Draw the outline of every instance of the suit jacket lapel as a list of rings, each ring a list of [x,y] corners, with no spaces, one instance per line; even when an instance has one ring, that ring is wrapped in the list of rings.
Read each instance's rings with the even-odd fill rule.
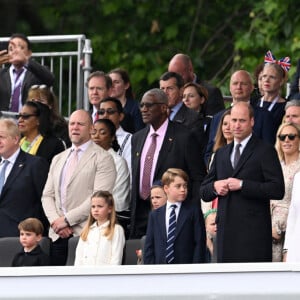
[[[186,221],[188,215],[187,213],[187,209],[184,203],[182,203],[177,220],[175,236],[175,240],[176,239],[181,230],[183,226]]]
[[[9,174],[3,187],[2,194],[1,196],[5,194],[7,188],[11,185],[12,185],[15,179],[23,169],[25,165],[26,161],[26,156],[22,149],[17,157],[15,162]]]
[[[137,160],[133,159],[134,163],[136,161],[138,164],[139,165],[134,167],[138,167],[140,164],[140,160],[143,149],[147,135],[148,135],[150,128],[148,125],[145,129],[142,129],[143,131],[139,138],[136,142],[135,148],[133,153],[135,157],[139,157],[138,158]]]
[[[155,173],[154,178],[159,171],[160,167],[165,160],[168,155],[169,152],[172,147],[175,140],[174,128],[172,123],[170,122],[169,122],[165,136],[160,150],[156,166],[155,171]]]
[[[158,217],[158,224],[157,228],[161,228],[163,229],[162,232],[163,241],[161,242],[165,243],[167,240],[166,223],[165,217],[166,215],[166,206],[165,204],[162,208],[157,211]]]

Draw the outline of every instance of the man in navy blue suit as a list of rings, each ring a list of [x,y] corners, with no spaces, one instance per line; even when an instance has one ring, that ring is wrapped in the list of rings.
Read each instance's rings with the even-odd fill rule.
[[[258,107],[250,102],[250,97],[254,87],[250,74],[246,71],[242,70],[238,70],[232,74],[230,82],[230,90],[233,100],[232,105],[238,102],[246,102],[251,104],[254,110],[254,116],[255,124],[254,122],[253,132],[255,136],[274,145],[276,137],[276,130],[273,119],[272,114],[268,111],[264,109]],[[214,141],[219,123],[223,114],[224,114],[225,110],[222,110],[214,116],[210,124],[210,129],[209,138],[206,150],[205,157],[205,161],[208,165],[214,144]]]
[[[31,217],[38,218],[43,224],[47,233],[48,222],[44,214],[41,202],[41,196],[48,174],[49,164],[44,158],[31,155],[22,151],[19,146],[20,134],[15,121],[11,119],[0,119],[0,153],[2,160],[0,164],[0,174],[4,173],[4,185],[0,187],[1,192],[0,197],[0,237],[19,236],[18,224],[25,219]]]
[[[206,249],[206,236],[203,216],[199,207],[194,206],[186,201],[187,194],[188,176],[183,170],[175,168],[170,168],[162,175],[162,183],[167,196],[167,203],[163,206],[151,212],[149,219],[144,250],[144,264],[177,264],[202,263],[205,261]],[[175,212],[175,216],[171,217],[173,208]]]

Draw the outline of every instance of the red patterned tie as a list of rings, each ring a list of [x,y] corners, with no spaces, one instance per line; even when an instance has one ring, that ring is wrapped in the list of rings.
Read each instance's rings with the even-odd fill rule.
[[[144,163],[141,192],[140,194],[141,198],[145,200],[149,197],[150,193],[151,183],[151,174],[153,162],[153,160],[156,148],[156,139],[158,135],[154,132],[151,136],[152,140],[149,148],[146,155]]]

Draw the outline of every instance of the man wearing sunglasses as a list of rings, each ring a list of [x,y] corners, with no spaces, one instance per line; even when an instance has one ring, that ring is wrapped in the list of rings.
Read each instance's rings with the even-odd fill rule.
[[[44,84],[50,87],[54,84],[54,75],[49,70],[49,69],[35,61],[32,57],[31,43],[25,35],[21,34],[13,34],[10,39],[8,45],[9,62],[11,65],[0,70],[0,79],[1,83],[0,88],[0,110],[5,111],[19,112],[22,106],[26,102],[28,91],[32,85],[39,85]]]
[[[114,124],[116,128],[116,135],[118,143],[120,147],[118,154],[122,156],[126,161],[131,175],[132,175],[131,168],[131,142],[132,134],[124,130],[120,124],[124,118],[124,114],[122,105],[119,99],[112,97],[107,97],[100,102],[100,107],[98,111],[99,119],[107,119],[111,120]]]
[[[198,141],[194,134],[184,126],[168,119],[168,98],[165,92],[160,89],[151,89],[144,94],[140,103],[140,108],[143,122],[148,126],[132,135],[132,194],[130,234],[131,238],[141,238],[146,232],[148,216],[151,209],[150,196],[150,188],[155,181],[159,181],[166,170],[170,168],[179,168],[185,171],[189,177],[189,200],[200,207],[199,192],[200,185],[206,173],[203,161],[200,154]]]

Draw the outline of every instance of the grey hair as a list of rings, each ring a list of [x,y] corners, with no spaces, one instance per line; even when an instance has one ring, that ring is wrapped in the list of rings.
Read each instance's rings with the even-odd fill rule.
[[[163,90],[156,88],[152,88],[154,89],[151,89],[146,92],[145,93],[143,97],[150,95],[155,97],[157,101],[163,103],[167,105],[168,103],[168,98],[166,94]]]
[[[294,106],[299,107],[300,107],[300,100],[293,99],[289,101],[288,101],[285,106],[285,111],[290,107]]]

